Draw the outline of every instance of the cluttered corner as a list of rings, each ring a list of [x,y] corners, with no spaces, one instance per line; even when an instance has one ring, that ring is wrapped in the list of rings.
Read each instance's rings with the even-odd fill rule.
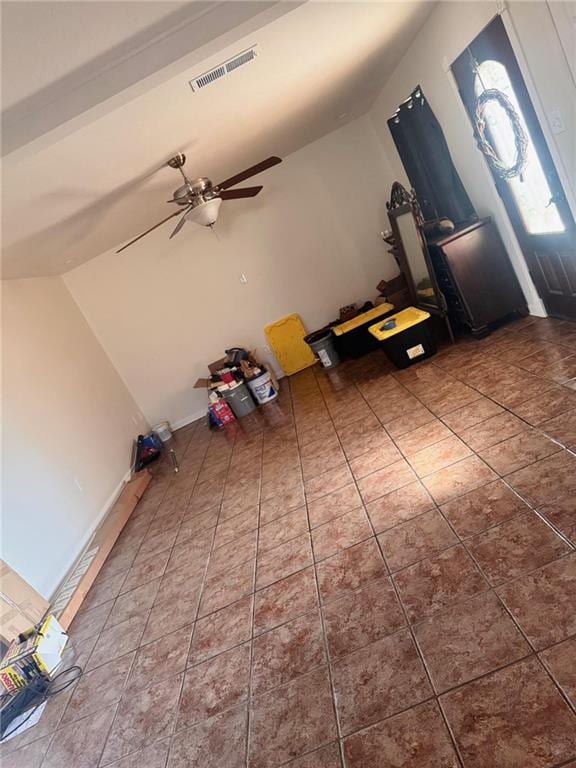
[[[279,383],[272,369],[256,359],[255,353],[240,347],[234,347],[225,351],[225,357],[208,365],[209,377],[198,379],[193,387],[207,389],[209,398],[208,413],[209,423],[212,428],[220,428],[255,411],[257,407],[273,401],[279,394]]]

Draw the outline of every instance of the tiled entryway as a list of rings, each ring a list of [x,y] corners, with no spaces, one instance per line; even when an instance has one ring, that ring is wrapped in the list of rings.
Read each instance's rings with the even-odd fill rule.
[[[181,431],[176,440],[182,463],[179,476],[162,467],[120,538],[70,631],[86,672],[74,691],[54,698],[38,726],[2,749],[4,768],[274,768],[288,764],[294,768],[572,768],[576,767],[576,454],[576,325],[528,317],[504,328],[485,340],[460,343],[425,363],[399,373],[378,353],[327,373],[309,370],[283,382],[281,398],[225,432],[209,432],[202,422]]]

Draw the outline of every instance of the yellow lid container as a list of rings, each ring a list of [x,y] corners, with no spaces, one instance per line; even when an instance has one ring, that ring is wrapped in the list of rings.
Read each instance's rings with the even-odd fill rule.
[[[394,305],[387,303],[382,303],[382,304],[358,315],[350,320],[333,327],[332,330],[335,335],[340,336],[361,326],[372,320],[375,320],[394,309]]]
[[[380,341],[384,341],[430,318],[430,314],[427,312],[414,307],[409,307],[397,313],[389,316],[385,319],[384,323],[380,322],[373,325],[368,328],[369,332]],[[396,321],[395,327],[388,330],[383,329],[383,325],[390,323],[390,321]]]

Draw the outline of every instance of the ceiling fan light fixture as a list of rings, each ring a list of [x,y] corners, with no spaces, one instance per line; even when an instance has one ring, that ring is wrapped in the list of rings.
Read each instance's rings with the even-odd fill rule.
[[[222,201],[220,197],[214,197],[193,207],[185,216],[186,220],[191,221],[202,226],[212,226],[216,221],[218,217],[219,211]]]

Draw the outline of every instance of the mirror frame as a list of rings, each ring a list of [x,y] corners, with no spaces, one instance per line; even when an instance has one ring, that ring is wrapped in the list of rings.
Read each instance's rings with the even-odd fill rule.
[[[409,204],[404,204],[388,210],[388,214],[394,238],[394,247],[398,253],[401,269],[406,279],[411,299],[413,305],[436,315],[446,316],[447,314],[445,298],[440,289],[437,281],[435,272],[433,268],[424,236],[413,206]],[[414,220],[423,255],[438,304],[429,304],[421,300],[418,295],[409,263],[400,234],[397,219],[406,215],[411,215]]]

